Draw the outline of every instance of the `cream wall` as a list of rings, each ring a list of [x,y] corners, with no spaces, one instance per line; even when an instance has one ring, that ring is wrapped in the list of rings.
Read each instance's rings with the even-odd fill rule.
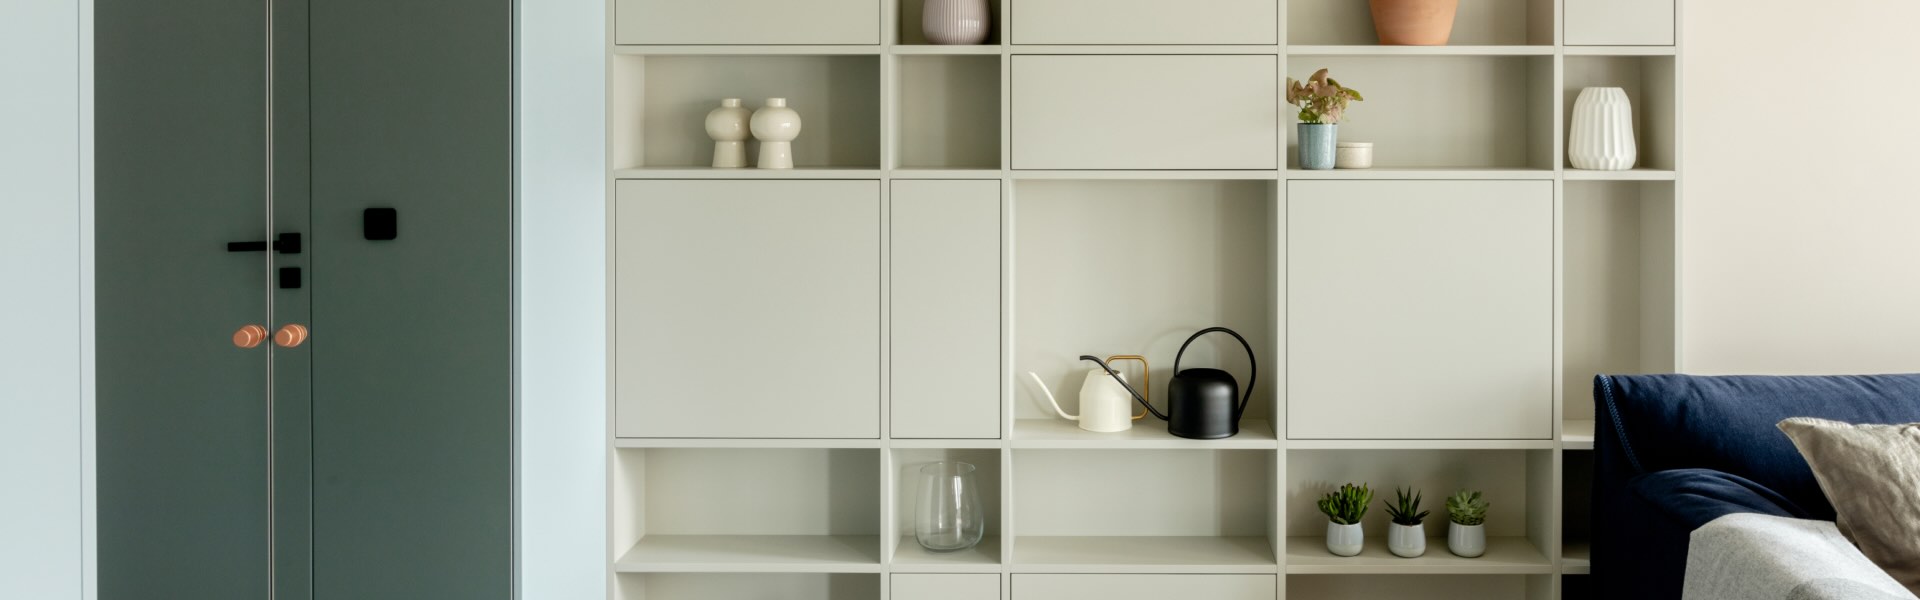
[[[1920,3],[1909,0],[1692,0],[1684,3],[1684,185],[1682,281],[1682,367],[1692,373],[1779,373],[1920,372],[1920,66],[1920,39],[1912,28],[1920,19]]]

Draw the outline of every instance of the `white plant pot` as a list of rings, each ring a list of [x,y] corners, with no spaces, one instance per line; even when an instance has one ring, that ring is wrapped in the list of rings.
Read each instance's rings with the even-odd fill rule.
[[[1485,525],[1468,526],[1450,522],[1448,532],[1448,548],[1455,555],[1467,558],[1477,558],[1485,553],[1486,547]]]
[[[1615,87],[1590,87],[1582,90],[1576,101],[1569,133],[1568,159],[1574,168],[1585,170],[1628,170],[1633,168],[1637,160],[1637,147],[1634,137],[1632,110],[1629,97],[1623,89]]]
[[[1341,525],[1329,521],[1326,535],[1328,551],[1338,556],[1349,557],[1360,554],[1364,548],[1364,533],[1362,524]]]
[[[1402,525],[1395,523],[1389,525],[1388,544],[1389,550],[1397,556],[1408,558],[1415,558],[1423,555],[1426,549],[1426,537],[1424,531],[1424,525]]]

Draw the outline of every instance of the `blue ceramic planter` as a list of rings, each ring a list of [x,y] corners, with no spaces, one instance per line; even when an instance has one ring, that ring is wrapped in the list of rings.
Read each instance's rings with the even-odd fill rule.
[[[1335,168],[1337,144],[1337,124],[1321,124],[1299,123],[1298,128],[1298,159],[1300,168],[1308,170],[1328,170]]]

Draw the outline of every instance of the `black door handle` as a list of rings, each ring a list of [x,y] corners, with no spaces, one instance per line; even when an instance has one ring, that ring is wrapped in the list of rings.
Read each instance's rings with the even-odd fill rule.
[[[301,233],[281,233],[272,244],[274,250],[283,254],[298,254],[302,252]],[[248,242],[228,242],[227,247],[227,252],[260,252],[268,250],[268,241],[250,241]]]

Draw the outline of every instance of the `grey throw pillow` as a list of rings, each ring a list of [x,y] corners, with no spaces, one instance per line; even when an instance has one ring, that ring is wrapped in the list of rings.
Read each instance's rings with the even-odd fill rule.
[[[1838,528],[1868,558],[1916,594],[1920,596],[1920,423],[1900,425],[1857,425],[1812,418],[1792,418],[1779,423],[1811,467],[1825,495],[1838,511]]]

